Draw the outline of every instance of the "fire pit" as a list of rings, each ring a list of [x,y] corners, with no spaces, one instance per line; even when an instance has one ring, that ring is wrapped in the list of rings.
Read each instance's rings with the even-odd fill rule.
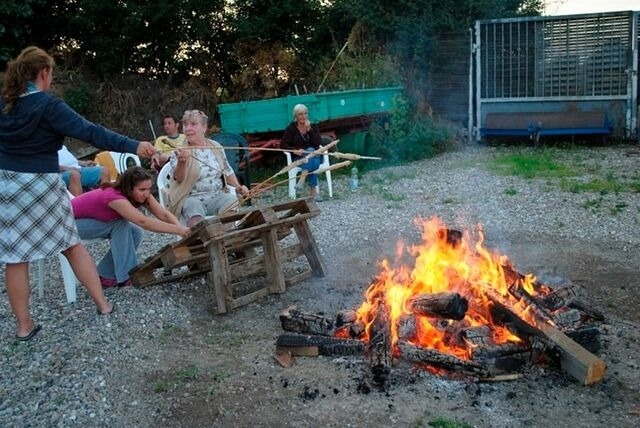
[[[407,360],[434,372],[456,372],[487,379],[514,378],[521,369],[529,364],[558,363],[563,371],[585,385],[596,383],[603,378],[606,368],[605,363],[593,354],[599,346],[597,322],[603,320],[602,314],[587,305],[582,287],[570,282],[554,287],[542,283],[532,274],[520,274],[507,257],[484,247],[483,229],[479,226],[475,234],[449,229],[437,218],[417,222],[423,231],[421,245],[399,248],[398,260],[409,258],[410,262],[394,268],[387,259],[381,263],[381,271],[372,281],[365,293],[365,300],[358,309],[340,311],[333,320],[321,314],[309,314],[295,308],[289,308],[280,317],[283,329],[290,332],[281,335],[276,342],[278,358],[283,361],[294,355],[365,355],[368,360],[372,382],[383,386],[391,372],[394,361]]]

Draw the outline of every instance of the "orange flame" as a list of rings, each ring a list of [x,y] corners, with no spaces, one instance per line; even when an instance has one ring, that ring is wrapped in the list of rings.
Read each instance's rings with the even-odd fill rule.
[[[422,230],[422,245],[407,247],[407,253],[414,258],[413,268],[403,265],[393,269],[387,260],[381,261],[381,271],[364,294],[366,299],[358,309],[358,320],[366,326],[364,339],[368,341],[371,324],[375,318],[378,301],[383,301],[389,312],[391,327],[392,343],[396,344],[400,337],[399,330],[402,320],[412,316],[415,321],[414,334],[408,340],[419,346],[430,348],[462,358],[469,358],[469,350],[474,344],[463,345],[447,339],[446,330],[456,322],[463,323],[468,327],[487,325],[491,327],[493,341],[497,344],[521,341],[518,337],[502,327],[491,323],[490,308],[493,299],[505,305],[530,324],[535,325],[535,320],[528,306],[509,292],[509,287],[516,284],[531,295],[535,294],[535,277],[529,274],[523,277],[509,278],[505,277],[505,267],[511,267],[510,272],[515,272],[508,258],[485,248],[482,227],[478,226],[478,239],[474,243],[468,230],[458,235],[448,231],[441,219],[434,217],[428,220],[419,219],[415,221]],[[442,292],[455,292],[469,300],[469,308],[462,321],[444,321],[412,314],[408,308],[409,299],[415,296]],[[401,245],[398,249],[398,257],[403,256],[404,249]]]

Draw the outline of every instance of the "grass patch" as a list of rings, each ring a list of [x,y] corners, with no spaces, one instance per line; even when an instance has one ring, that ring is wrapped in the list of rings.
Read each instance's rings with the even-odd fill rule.
[[[626,203],[617,203],[610,210],[612,215],[614,215],[618,214],[623,211],[624,211],[624,209],[628,207],[628,204]]]
[[[472,428],[471,426],[463,422],[458,422],[450,420],[446,418],[439,417],[428,422],[429,427],[444,428]]]
[[[403,194],[395,193],[386,190],[382,190],[380,193],[381,198],[386,201],[394,202],[398,202],[402,201],[406,199],[404,195]]]
[[[197,380],[199,373],[198,368],[194,366],[188,366],[183,369],[179,370],[176,374],[176,379],[180,381],[188,381]]]
[[[514,187],[510,187],[504,190],[504,194],[511,196],[513,196],[517,194],[519,192]]]
[[[587,209],[592,212],[595,213],[599,212],[602,207],[602,202],[603,202],[602,198],[597,198],[599,199],[590,199],[584,202],[582,205],[583,208]]]
[[[623,184],[613,177],[608,177],[604,179],[597,178],[584,182],[573,180],[561,180],[560,185],[561,189],[575,193],[589,192],[602,194],[619,193],[624,191],[625,187]]]
[[[168,382],[164,380],[159,380],[154,383],[153,387],[153,391],[156,393],[164,393],[169,391],[170,386]]]
[[[529,179],[534,178],[552,178],[573,177],[581,174],[580,170],[576,168],[568,166],[554,160],[556,150],[544,150],[538,152],[509,154],[498,156],[491,161],[487,166],[490,171],[502,175],[510,175],[517,176]]]

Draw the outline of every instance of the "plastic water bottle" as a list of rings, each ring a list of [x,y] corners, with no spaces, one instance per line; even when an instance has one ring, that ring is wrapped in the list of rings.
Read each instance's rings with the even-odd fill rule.
[[[358,170],[356,166],[354,166],[351,170],[351,174],[350,181],[349,183],[351,192],[356,192],[358,187]]]

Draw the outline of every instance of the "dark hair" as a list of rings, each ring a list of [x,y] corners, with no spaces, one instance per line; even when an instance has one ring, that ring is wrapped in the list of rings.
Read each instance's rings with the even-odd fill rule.
[[[28,81],[35,81],[39,72],[44,69],[51,69],[55,65],[53,58],[43,50],[35,46],[29,46],[21,51],[16,59],[9,61],[5,74],[2,92],[2,97],[6,103],[2,113],[8,113],[12,109],[15,102],[21,94],[25,92]]]
[[[133,190],[136,185],[143,181],[152,180],[151,174],[141,167],[137,166],[133,166],[124,171],[121,175],[119,175],[115,183],[106,185],[103,187],[112,187],[119,191],[136,207],[141,205],[133,200]]]
[[[176,115],[170,114],[165,114],[163,117],[163,121],[164,123],[164,119],[169,118],[173,119],[174,123],[178,124],[178,125],[180,124],[179,120]]]

